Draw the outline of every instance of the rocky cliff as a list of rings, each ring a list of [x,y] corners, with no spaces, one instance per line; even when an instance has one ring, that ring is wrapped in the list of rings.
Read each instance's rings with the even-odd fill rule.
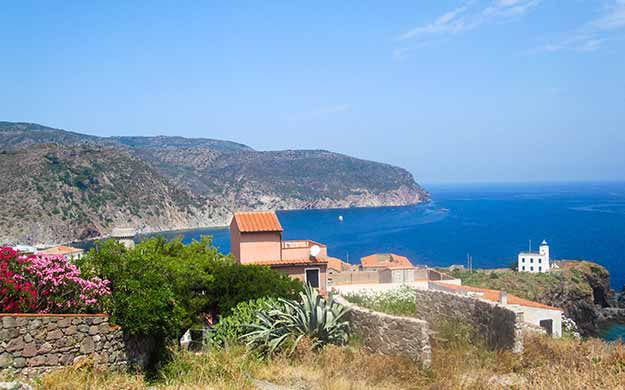
[[[0,210],[0,243],[46,243],[68,241],[106,234],[116,225],[131,225],[144,232],[225,225],[233,210],[291,209],[405,205],[428,201],[428,195],[406,170],[385,164],[363,160],[340,154],[321,150],[257,151],[241,143],[204,138],[191,139],[180,137],[99,137],[27,123],[0,122],[0,200],[6,206]]]
[[[596,335],[602,321],[605,309],[611,306],[613,292],[610,288],[610,275],[606,268],[594,262],[579,260],[563,260],[556,263],[559,267],[546,274],[533,274],[525,272],[516,272],[508,269],[480,270],[472,272],[454,271],[453,275],[462,279],[464,284],[472,286],[504,290],[521,297],[563,309],[565,315],[575,321],[583,335],[589,336]]]

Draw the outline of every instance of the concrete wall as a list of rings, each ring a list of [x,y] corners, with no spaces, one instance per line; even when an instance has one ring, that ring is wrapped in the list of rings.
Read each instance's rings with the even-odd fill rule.
[[[550,261],[548,255],[535,254],[529,253],[520,253],[518,256],[518,266],[517,270],[520,272],[541,273],[549,272],[550,268]]]
[[[335,300],[350,309],[348,316],[352,333],[357,336],[366,348],[373,352],[388,355],[395,355],[404,356],[419,362],[426,368],[431,364],[431,350],[429,326],[427,322],[416,318],[394,316],[365,309],[352,304],[339,296]]]
[[[416,281],[418,282],[406,283],[390,283],[368,284],[357,284],[333,285],[331,289],[340,294],[355,294],[387,291],[399,289],[402,286],[408,286],[415,289],[424,290],[428,288],[428,281]]]
[[[310,248],[314,245],[318,245],[320,249],[319,255],[316,257],[319,259],[327,258],[327,246],[314,242],[305,240],[301,240],[297,241],[282,241],[282,260],[306,259],[310,257]]]
[[[547,309],[516,305],[509,305],[513,310],[524,313],[523,314],[524,321],[536,326],[545,327],[540,321],[551,320],[551,326],[549,330],[545,328],[548,334],[555,338],[560,338],[562,335],[562,312],[558,310],[551,310]]]
[[[345,271],[341,272],[333,272],[331,278],[332,276],[332,285],[334,286],[338,285],[357,284],[375,284],[380,283],[380,275],[378,271]]]
[[[281,260],[281,233],[277,232],[259,232],[257,233],[240,233],[239,244],[240,248],[239,257],[241,264],[247,264],[254,263],[255,261],[272,260]]]
[[[117,368],[126,368],[128,364],[128,357],[123,332],[118,326],[110,326],[107,315],[47,315],[15,314],[0,314],[0,369],[12,369],[25,375],[29,375],[72,364],[79,359],[92,355],[96,363]]]
[[[327,263],[309,263],[311,264],[293,265],[272,265],[272,269],[276,271],[281,272],[286,274],[292,278],[302,280],[300,281],[305,282],[305,270],[310,269],[319,268],[320,276],[320,283],[319,292],[324,295],[327,294]]]
[[[390,269],[386,268],[379,271],[380,277],[380,283],[408,283],[416,281],[416,273],[414,268],[408,269]]]
[[[478,337],[484,340],[490,349],[507,349],[520,353],[523,349],[523,338],[522,334],[523,322],[523,314],[515,312],[507,308],[497,304],[471,297],[466,297],[442,291],[426,290],[416,290],[416,316],[429,322],[434,330],[444,321],[448,321],[452,323],[465,323],[471,325],[476,331]]]

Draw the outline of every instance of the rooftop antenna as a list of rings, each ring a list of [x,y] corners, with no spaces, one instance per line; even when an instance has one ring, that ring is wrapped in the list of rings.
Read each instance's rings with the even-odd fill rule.
[[[530,254],[532,249],[531,248],[531,238],[529,241],[529,252]]]

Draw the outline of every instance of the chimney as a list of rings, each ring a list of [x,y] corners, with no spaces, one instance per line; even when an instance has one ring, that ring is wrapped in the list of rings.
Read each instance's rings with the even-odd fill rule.
[[[501,292],[500,290],[500,296],[499,303],[505,305],[509,304],[508,303],[508,296],[507,292],[502,290]]]

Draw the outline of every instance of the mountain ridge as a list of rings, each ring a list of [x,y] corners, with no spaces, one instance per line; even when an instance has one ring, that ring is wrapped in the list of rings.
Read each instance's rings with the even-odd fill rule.
[[[128,224],[137,227],[140,233],[226,225],[234,210],[296,209],[410,205],[429,200],[429,194],[416,183],[412,175],[404,169],[387,164],[360,159],[324,150],[301,150],[259,151],[240,143],[207,138],[192,138],[161,136],[146,136],[100,137],[28,123],[0,122],[0,158],[3,189],[0,198],[8,206],[0,215],[0,242],[32,243],[69,241],[108,234],[114,225]],[[29,208],[23,209],[18,206],[29,193]],[[11,210],[19,210],[20,217]],[[21,183],[17,188],[11,183]]]

